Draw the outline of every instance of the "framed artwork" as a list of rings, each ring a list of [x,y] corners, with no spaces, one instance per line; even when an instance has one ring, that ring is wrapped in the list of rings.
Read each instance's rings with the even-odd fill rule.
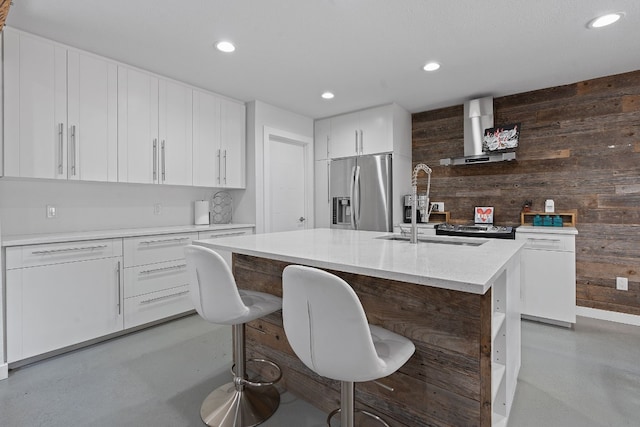
[[[483,141],[483,151],[488,152],[508,149],[517,148],[521,126],[520,122],[515,124],[506,125],[498,127],[490,128],[485,130]]]

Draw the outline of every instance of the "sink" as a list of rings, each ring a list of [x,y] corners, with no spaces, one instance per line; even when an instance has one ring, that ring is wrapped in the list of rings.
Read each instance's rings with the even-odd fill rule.
[[[452,245],[465,246],[479,246],[487,242],[485,239],[473,238],[444,237],[438,236],[422,236],[418,235],[417,239],[419,243],[428,243]],[[411,237],[395,234],[394,235],[390,235],[378,237],[377,239],[395,241],[404,241],[409,242]]]

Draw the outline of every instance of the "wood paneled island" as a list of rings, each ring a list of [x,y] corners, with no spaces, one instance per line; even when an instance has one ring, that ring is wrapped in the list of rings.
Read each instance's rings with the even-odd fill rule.
[[[233,252],[233,271],[239,287],[281,295],[281,277],[283,268],[290,264],[302,264],[324,269],[341,277],[353,287],[361,300],[370,323],[379,325],[410,338],[416,346],[416,353],[399,371],[382,380],[356,384],[356,405],[378,412],[391,426],[505,426],[514,395],[520,363],[520,321],[519,304],[521,243],[512,240],[463,238],[434,235],[414,245],[406,241],[391,239],[389,233],[326,229],[314,229],[289,232],[251,235],[194,242],[213,249]],[[318,376],[300,362],[288,344],[282,325],[281,312],[250,323],[246,333],[248,356],[269,358],[279,364],[283,371],[282,386],[328,413],[339,405],[340,383]]]

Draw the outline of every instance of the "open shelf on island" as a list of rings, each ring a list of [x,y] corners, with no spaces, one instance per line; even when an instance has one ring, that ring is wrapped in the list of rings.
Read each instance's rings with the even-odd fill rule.
[[[521,225],[533,225],[533,221],[536,215],[539,215],[540,217],[553,216],[551,217],[559,216],[563,219],[563,226],[570,227],[575,227],[577,220],[577,210],[568,210],[561,212],[521,212]]]

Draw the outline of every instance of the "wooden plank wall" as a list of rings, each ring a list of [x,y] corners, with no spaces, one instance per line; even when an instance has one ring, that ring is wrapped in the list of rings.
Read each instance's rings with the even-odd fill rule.
[[[346,273],[331,271],[345,280],[353,287],[362,302],[369,322],[406,336],[414,342],[416,351],[409,361],[395,373],[378,381],[391,390],[372,382],[356,383],[357,406],[379,414],[393,427],[440,427],[467,426],[489,427],[491,422],[491,291],[480,295]],[[246,329],[246,348],[248,357],[266,358],[277,363],[283,371],[282,385],[288,390],[302,397],[327,413],[340,406],[340,382],[318,376],[310,370],[296,357],[287,340],[282,325],[281,311],[273,314],[249,323]],[[288,263],[243,255],[233,254],[233,266],[234,276],[239,287],[282,296],[282,271]]]
[[[432,167],[431,201],[442,201],[456,223],[473,222],[473,206],[495,206],[495,223],[517,225],[523,201],[533,200],[532,210],[543,211],[545,199],[554,199],[556,211],[578,209],[578,234],[576,238],[577,282],[577,305],[631,314],[640,315],[640,70],[632,72],[494,99],[495,125],[522,123],[516,162],[450,167],[439,166],[439,159],[463,155],[463,105],[413,114],[413,163],[423,162]],[[629,291],[617,291],[615,284],[616,276],[629,277]],[[426,178],[419,179],[419,191],[426,189]]]

